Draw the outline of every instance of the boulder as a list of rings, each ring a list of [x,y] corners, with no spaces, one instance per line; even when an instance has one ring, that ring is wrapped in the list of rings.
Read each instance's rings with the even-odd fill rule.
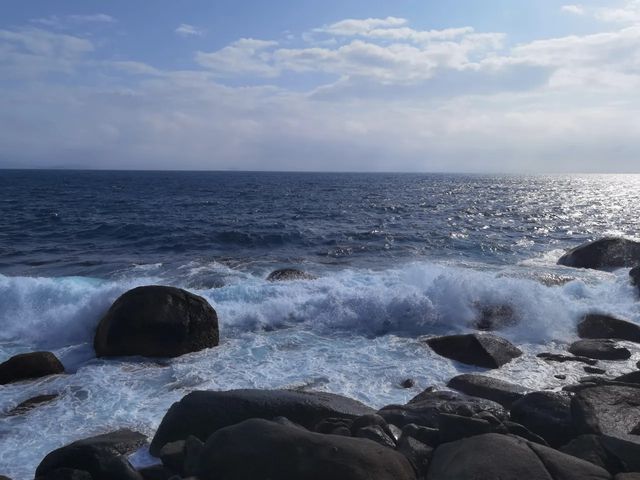
[[[585,339],[574,342],[568,349],[572,354],[600,360],[625,360],[631,358],[631,352],[627,349],[618,345],[616,342],[606,339]]]
[[[577,434],[588,434],[605,435],[640,444],[640,436],[638,436],[638,426],[640,422],[640,389],[632,386],[612,385],[600,385],[579,390],[572,399],[571,406],[574,427]]]
[[[440,443],[446,443],[469,437],[493,432],[496,427],[486,420],[478,418],[448,414],[443,413],[438,416],[440,439]]]
[[[126,292],[116,300],[98,325],[94,341],[94,346],[97,356],[117,356],[140,355],[150,357],[174,357],[218,345],[219,337],[217,314],[205,299],[181,289],[163,286],[142,286]]]
[[[272,272],[267,276],[267,281],[273,282],[280,281],[303,280],[312,280],[318,278],[304,271],[292,268],[285,268],[283,269],[279,269]]]
[[[143,480],[168,480],[176,474],[162,465],[152,465],[154,466],[144,467],[137,471],[142,476]]]
[[[635,266],[637,267],[632,268],[629,273],[630,279],[632,284],[637,286],[640,287],[640,266]]]
[[[473,326],[480,330],[490,331],[512,326],[518,323],[518,317],[514,310],[511,306],[506,304],[502,305],[490,305],[476,304],[475,307],[477,315]]]
[[[615,382],[635,384],[640,384],[640,371],[634,371],[629,373],[616,377],[613,381]]]
[[[529,393],[511,405],[511,419],[524,426],[532,432],[541,437],[552,447],[556,447],[566,444],[574,435],[573,421],[571,410],[571,399],[568,393],[542,391]]]
[[[282,416],[306,428],[312,428],[322,420],[333,417],[350,419],[375,412],[365,405],[353,399],[330,393],[280,390],[234,390],[225,392],[207,391],[196,391],[187,395],[179,402],[174,403],[164,417],[151,443],[150,450],[152,455],[157,455],[165,444],[178,440],[185,440],[190,434],[204,441],[212,434],[222,428],[253,418],[271,419]]]
[[[413,388],[415,385],[415,380],[409,378],[402,381],[400,384],[401,387],[406,389]]]
[[[403,454],[409,461],[418,475],[418,479],[424,479],[427,473],[428,466],[432,455],[433,449],[415,438],[410,436],[402,436],[397,446],[397,451]]]
[[[566,266],[578,268],[601,269],[608,269],[626,267],[632,267],[640,262],[640,242],[637,242],[622,238],[604,238],[599,240],[578,246],[570,250],[566,253],[558,260],[558,264]]]
[[[94,478],[87,471],[74,469],[64,468],[60,468],[62,469],[57,469],[50,472],[44,477],[38,477],[38,480],[91,480]]]
[[[489,400],[468,396],[458,392],[442,391],[426,391],[415,397],[407,405],[387,405],[377,412],[389,423],[402,428],[410,424],[424,427],[439,428],[439,414],[453,414],[471,417],[483,412],[489,413],[500,421],[505,420],[508,415],[505,409],[499,404]]]
[[[64,373],[64,367],[54,354],[50,352],[33,352],[15,355],[0,365],[0,385],[3,385],[14,382],[29,379],[38,378],[50,375]]]
[[[640,343],[640,326],[629,321],[602,314],[587,314],[578,325],[578,334],[581,338],[594,339],[602,338],[609,339],[625,340]]]
[[[365,439],[321,434],[261,419],[252,419],[218,430],[207,441],[201,456],[198,478],[202,480],[266,480],[270,479],[287,480],[325,480],[329,478],[344,480],[415,480],[416,475],[408,459],[399,452]]]
[[[63,469],[77,470],[89,473],[94,480],[141,480],[140,476],[128,462],[125,456],[136,450],[145,443],[146,437],[139,433],[128,430],[119,430],[113,432],[77,441],[53,451],[46,455],[37,468],[35,476],[47,478],[51,475],[60,475],[56,471]]]
[[[615,475],[614,480],[640,480],[640,473],[636,472],[631,472],[629,473],[622,473]]]
[[[638,444],[607,436],[595,435],[581,435],[570,442],[561,448],[562,452],[578,457],[602,467],[612,473],[640,471],[640,445]]]
[[[523,354],[522,351],[503,338],[490,334],[480,334],[474,333],[472,334],[447,336],[431,338],[425,341],[435,352],[444,357],[463,363],[491,369],[498,368]]]
[[[472,396],[483,398],[497,402],[506,408],[510,408],[511,404],[524,396],[529,391],[525,388],[496,378],[478,374],[463,374],[455,377],[450,380],[447,385],[450,388]]]
[[[27,413],[33,409],[39,406],[44,404],[49,403],[56,399],[60,395],[56,394],[51,394],[39,395],[26,400],[22,402],[12,409],[6,414],[9,416],[22,415]]]
[[[440,445],[433,453],[427,476],[428,480],[538,480],[610,480],[611,476],[606,471],[595,465],[535,443],[513,436],[490,433]]]
[[[584,366],[583,369],[585,372],[594,375],[602,375],[606,374],[606,370],[604,369],[592,366]]]
[[[560,362],[558,363],[571,362],[577,362],[584,363],[588,365],[593,365],[597,364],[597,360],[581,356],[570,355],[560,354],[554,353],[545,352],[537,354],[537,357],[547,361]]]

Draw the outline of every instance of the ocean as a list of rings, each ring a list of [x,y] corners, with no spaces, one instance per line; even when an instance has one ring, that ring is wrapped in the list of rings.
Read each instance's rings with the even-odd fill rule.
[[[32,478],[36,466],[47,452],[77,439],[125,426],[152,435],[169,406],[192,390],[248,388],[302,388],[341,393],[375,407],[405,402],[430,385],[442,386],[457,373],[483,370],[457,364],[435,354],[423,343],[424,336],[470,331],[483,309],[507,310],[514,319],[497,332],[526,351],[523,356],[490,374],[532,388],[557,388],[584,375],[581,365],[547,363],[534,355],[543,351],[563,351],[576,336],[574,327],[584,313],[594,311],[613,314],[640,323],[640,303],[624,269],[608,272],[557,267],[556,261],[566,249],[605,236],[639,237],[640,175],[490,176],[486,175],[318,173],[42,171],[0,170],[0,361],[20,352],[49,349],[60,358],[70,374],[0,387],[0,472],[17,480]],[[176,285],[205,297],[219,314],[221,346],[169,360],[137,358],[97,360],[91,346],[98,321],[118,295],[137,285]],[[28,398],[47,393],[60,393],[59,398],[24,415],[6,416],[6,412]],[[268,273],[282,267],[297,267],[318,277],[313,280],[266,282]],[[640,357],[637,348],[628,362],[601,362],[609,372],[626,372]],[[398,385],[409,377],[417,386],[406,390]],[[145,463],[143,452],[133,462]]]

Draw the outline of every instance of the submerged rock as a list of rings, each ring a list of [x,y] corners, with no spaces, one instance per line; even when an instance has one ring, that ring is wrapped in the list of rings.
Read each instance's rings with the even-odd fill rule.
[[[219,337],[217,314],[205,299],[181,289],[163,286],[144,286],[128,291],[116,300],[98,325],[94,341],[94,347],[98,356],[118,356],[139,355],[151,357],[174,357],[218,345]]]
[[[463,374],[455,377],[450,380],[447,385],[448,387],[466,394],[477,397],[485,398],[496,402],[507,408],[514,402],[523,397],[529,391],[525,388],[502,380],[479,374]]]
[[[285,268],[283,269],[275,270],[268,275],[267,280],[271,282],[280,281],[303,280],[312,280],[318,278],[304,271],[292,268]]]
[[[568,251],[558,260],[557,264],[577,268],[604,269],[628,267],[632,267],[640,263],[640,242],[637,242],[622,238],[604,238],[596,241],[581,245]]]
[[[587,339],[574,342],[568,349],[570,353],[577,355],[600,360],[625,360],[631,358],[631,352],[627,349],[608,339]]]
[[[522,351],[505,339],[491,334],[475,334],[455,335],[431,338],[425,341],[435,352],[442,356],[463,363],[488,368],[498,368],[523,354]]]
[[[414,480],[416,475],[408,459],[399,452],[365,439],[315,433],[306,430],[261,419],[251,419],[219,430],[208,439],[202,452],[198,477],[202,480],[265,480],[269,479],[288,480],[325,480],[329,478],[344,480]]]
[[[225,392],[207,391],[198,391],[188,394],[180,401],[173,404],[164,417],[151,443],[150,450],[152,455],[157,455],[165,444],[178,440],[185,440],[190,434],[204,441],[219,429],[253,418],[272,419],[278,417],[284,417],[306,428],[312,428],[321,421],[328,418],[340,418],[353,419],[359,416],[374,413],[374,410],[355,400],[335,394],[319,392],[309,392],[278,390],[234,390]]]
[[[610,480],[611,476],[603,469],[590,463],[541,445],[513,436],[489,433],[441,445],[435,450],[428,471],[428,480],[478,480],[482,479],[519,480]]]
[[[597,363],[597,359],[592,359],[587,357],[546,352],[537,354],[537,357],[547,361],[552,361],[561,363],[568,362],[577,362],[584,363],[588,365],[594,365]]]
[[[0,385],[2,385],[18,381],[42,377],[57,374],[64,373],[64,367],[53,353],[44,351],[40,352],[35,352],[19,354],[0,364]]]
[[[49,403],[58,398],[59,394],[51,394],[39,395],[26,400],[22,402],[12,409],[6,414],[9,416],[20,415],[25,414],[37,407],[43,404]]]
[[[578,334],[581,338],[594,339],[602,338],[607,339],[625,340],[640,343],[640,326],[628,321],[602,314],[587,314],[578,325]]]
[[[476,304],[475,307],[478,313],[474,325],[476,329],[488,331],[495,330],[515,325],[518,321],[518,317],[513,308],[509,305],[488,305]]]

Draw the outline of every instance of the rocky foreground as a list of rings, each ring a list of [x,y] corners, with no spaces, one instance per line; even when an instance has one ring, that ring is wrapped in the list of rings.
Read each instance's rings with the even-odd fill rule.
[[[578,362],[589,375],[559,391],[532,391],[489,375],[460,374],[449,381],[447,390],[427,389],[404,405],[388,405],[377,411],[353,399],[322,392],[271,390],[194,391],[169,408],[152,440],[134,431],[122,430],[80,440],[47,454],[34,474],[38,480],[160,480],[193,478],[203,480],[419,480],[577,480],[581,479],[640,480],[640,369],[615,378],[607,376],[599,361],[627,361],[632,354],[620,341],[640,343],[640,326],[595,311],[581,319],[576,332],[580,339],[569,346],[566,354],[543,353],[538,356],[548,362]],[[118,299],[100,322],[94,344],[98,356],[139,355],[169,357],[216,346],[219,340],[217,312],[203,298],[176,288],[155,286],[135,288]],[[428,338],[424,347],[457,362],[496,370],[523,354],[516,346],[491,332]],[[631,267],[640,264],[640,244],[620,239],[606,239],[569,251],[559,263],[580,268],[610,268]],[[0,385],[64,372],[61,363],[48,351],[16,355],[0,365]],[[127,457],[147,444],[158,465],[136,470]],[[312,278],[303,272],[284,270],[270,275],[270,282]],[[24,414],[53,398],[36,397],[15,408],[12,414]],[[485,315],[478,329],[492,330],[504,311]],[[639,269],[631,269],[631,281],[640,286]],[[409,378],[403,386],[413,386]]]

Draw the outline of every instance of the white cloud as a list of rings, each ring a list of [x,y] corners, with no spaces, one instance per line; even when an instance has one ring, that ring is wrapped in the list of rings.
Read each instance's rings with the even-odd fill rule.
[[[209,69],[216,74],[222,76],[231,76],[254,75],[268,77],[278,76],[279,70],[271,64],[271,55],[269,52],[270,48],[277,46],[279,42],[245,38],[234,42],[228,46],[218,51],[209,53],[201,52],[197,52],[196,57],[197,63]]]
[[[179,35],[184,37],[193,36],[203,36],[205,32],[200,28],[193,25],[182,23],[175,29],[175,33]]]
[[[115,23],[116,19],[109,15],[102,13],[81,15],[80,14],[59,16],[57,15],[52,15],[47,17],[32,19],[31,22],[45,26],[62,29],[70,26],[73,24],[86,24],[90,23],[101,24],[99,23],[106,24]]]
[[[588,7],[581,5],[566,5],[562,7],[563,11],[579,15],[588,15],[598,20],[606,22],[623,23],[628,23],[635,24],[640,23],[640,0],[626,0],[621,2],[620,1],[618,6],[597,7]]]
[[[572,4],[574,5],[565,5],[561,7],[562,11],[573,14],[578,15],[585,15],[586,13],[584,6]]]
[[[342,36],[347,36],[364,35],[373,30],[377,29],[402,26],[408,23],[406,19],[394,17],[389,17],[382,19],[378,18],[358,19],[346,19],[321,28],[316,29],[313,31]]]

